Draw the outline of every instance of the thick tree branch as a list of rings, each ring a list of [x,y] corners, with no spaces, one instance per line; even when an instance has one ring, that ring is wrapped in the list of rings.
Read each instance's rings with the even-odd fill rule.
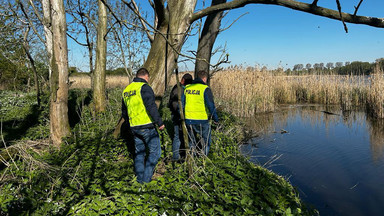
[[[306,3],[300,2],[293,0],[235,0],[230,2],[217,5],[206,8],[193,14],[190,20],[191,23],[212,13],[220,11],[238,8],[243,7],[248,4],[260,4],[277,5],[289,8],[296,10],[313,14],[337,20],[341,20],[340,15],[338,11],[326,8],[315,6]],[[364,16],[355,16],[351,14],[347,13],[342,13],[342,18],[343,16],[345,22],[357,24],[362,24],[380,28],[384,28],[384,18],[380,18]]]
[[[158,22],[157,26],[160,26],[160,23],[164,22],[166,19],[166,13],[165,9],[164,0],[154,0],[155,12],[156,13],[155,16],[158,20]]]

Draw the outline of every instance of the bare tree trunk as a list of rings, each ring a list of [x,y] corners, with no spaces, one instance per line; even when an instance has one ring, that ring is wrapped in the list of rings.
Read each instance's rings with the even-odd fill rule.
[[[27,42],[27,37],[29,33],[29,29],[25,32],[24,37],[23,47],[28,59],[29,59],[31,67],[33,72],[35,85],[35,88],[37,95],[36,97],[38,106],[40,107],[40,88],[37,71],[35,66],[35,62],[31,54],[30,55],[28,40]]]
[[[159,33],[156,34],[144,66],[150,73],[150,83],[156,95],[160,95],[164,93],[165,75],[166,74],[168,80],[170,80],[172,73],[176,66],[176,60],[183,44],[190,26],[190,22],[197,0],[186,0],[182,1],[176,0],[169,0],[166,8],[164,11],[164,16],[159,16],[159,24],[157,30]],[[167,53],[163,52],[166,50],[166,41],[165,39],[168,31],[170,45]],[[165,63],[165,55],[167,55],[167,60]],[[165,67],[168,70],[165,72]]]
[[[43,22],[45,35],[46,40],[45,41],[46,49],[48,54],[49,62],[52,62],[53,44],[52,39],[53,37],[51,29],[52,22],[51,13],[51,7],[50,0],[42,0],[43,10],[43,14],[44,18]],[[51,76],[52,71],[51,64],[49,64],[49,65],[49,79]]]
[[[106,40],[107,28],[107,8],[105,4],[100,0],[98,0],[98,7],[99,5],[98,14],[97,39],[96,52],[96,65],[94,73],[93,86],[93,99],[95,107],[95,112],[104,112],[106,108],[106,97],[105,93],[106,79],[106,60],[107,44]]]
[[[218,35],[220,30],[221,20],[223,16],[223,11],[210,14],[207,17],[199,40],[196,59],[205,59],[203,60],[196,60],[195,69],[195,78],[199,70],[207,71],[209,74],[210,68],[210,63],[212,52],[213,46]],[[212,6],[226,2],[226,0],[212,0]],[[208,84],[209,82],[209,75],[208,77]]]
[[[50,82],[50,122],[51,140],[56,147],[60,147],[63,137],[70,135],[70,129],[68,115],[68,91],[69,87],[68,72],[68,53],[66,33],[67,30],[66,25],[66,17],[63,0],[51,0],[52,12],[52,22],[53,44],[53,52],[51,64],[52,72]]]

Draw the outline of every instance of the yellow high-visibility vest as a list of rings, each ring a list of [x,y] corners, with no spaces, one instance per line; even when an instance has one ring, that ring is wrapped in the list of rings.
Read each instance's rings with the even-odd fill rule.
[[[129,118],[130,127],[141,126],[151,124],[153,122],[151,118],[148,114],[141,95],[141,90],[143,86],[148,83],[142,82],[132,82],[132,83],[128,85],[125,89],[122,94],[125,105],[126,105]]]
[[[204,94],[205,90],[209,87],[207,85],[196,83],[197,84],[193,84],[187,85],[184,91],[185,97],[185,118],[191,120],[208,120],[208,115],[207,110],[205,105]]]

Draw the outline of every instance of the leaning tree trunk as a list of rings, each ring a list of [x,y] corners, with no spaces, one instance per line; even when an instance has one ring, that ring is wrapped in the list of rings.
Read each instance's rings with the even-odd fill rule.
[[[40,96],[40,88],[38,76],[37,71],[35,64],[35,62],[29,50],[29,46],[27,41],[25,37],[23,44],[23,47],[27,57],[29,60],[31,67],[33,73],[35,86],[36,94],[37,104],[39,108],[40,106],[40,101],[41,103]]]
[[[169,84],[165,82],[165,77],[167,78],[167,82],[170,80],[172,73],[176,66],[178,55],[185,40],[187,30],[189,30],[191,18],[196,5],[196,0],[186,0],[182,1],[176,0],[169,0],[163,16],[159,16],[159,24],[157,29],[158,33],[156,34],[144,66],[150,73],[150,83],[156,95],[160,95],[164,93],[164,85]],[[167,49],[166,46],[166,39],[168,32],[168,40],[170,43]],[[164,71],[166,67],[168,71]]]
[[[68,115],[68,90],[69,86],[68,73],[68,54],[66,32],[67,31],[64,5],[63,0],[51,0],[52,12],[52,23],[53,45],[53,53],[51,65],[52,71],[50,82],[50,122],[51,140],[56,147],[60,147],[63,137],[70,135],[70,129]]]
[[[95,107],[95,112],[104,112],[106,108],[106,97],[105,93],[106,85],[106,58],[107,44],[106,40],[107,28],[107,8],[105,4],[100,0],[98,0],[98,19],[97,34],[96,57],[96,65],[94,73],[93,86],[93,99]]]
[[[223,11],[219,11],[221,12],[213,13],[207,16],[199,41],[198,45],[195,68],[195,78],[198,71],[205,71],[209,73],[210,67],[210,63],[212,52],[213,46],[218,35],[220,30],[221,21],[223,16]],[[226,2],[226,0],[212,0],[212,6]],[[209,82],[209,75],[208,77],[208,84]]]

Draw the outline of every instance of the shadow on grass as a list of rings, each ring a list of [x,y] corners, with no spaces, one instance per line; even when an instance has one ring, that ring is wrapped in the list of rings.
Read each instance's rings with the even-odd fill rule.
[[[68,107],[68,115],[70,127],[73,128],[76,124],[80,122],[81,118],[81,115],[83,107],[88,106],[91,102],[92,98],[92,94],[91,90],[70,90],[69,92]]]
[[[33,105],[28,112],[29,114],[22,120],[12,120],[6,121],[2,123],[2,131],[4,135],[4,138],[5,142],[8,142],[20,139],[25,135],[28,129],[35,126],[39,123],[39,119],[42,113],[42,109],[37,105]],[[0,142],[0,147],[4,147],[4,144],[2,140]]]

